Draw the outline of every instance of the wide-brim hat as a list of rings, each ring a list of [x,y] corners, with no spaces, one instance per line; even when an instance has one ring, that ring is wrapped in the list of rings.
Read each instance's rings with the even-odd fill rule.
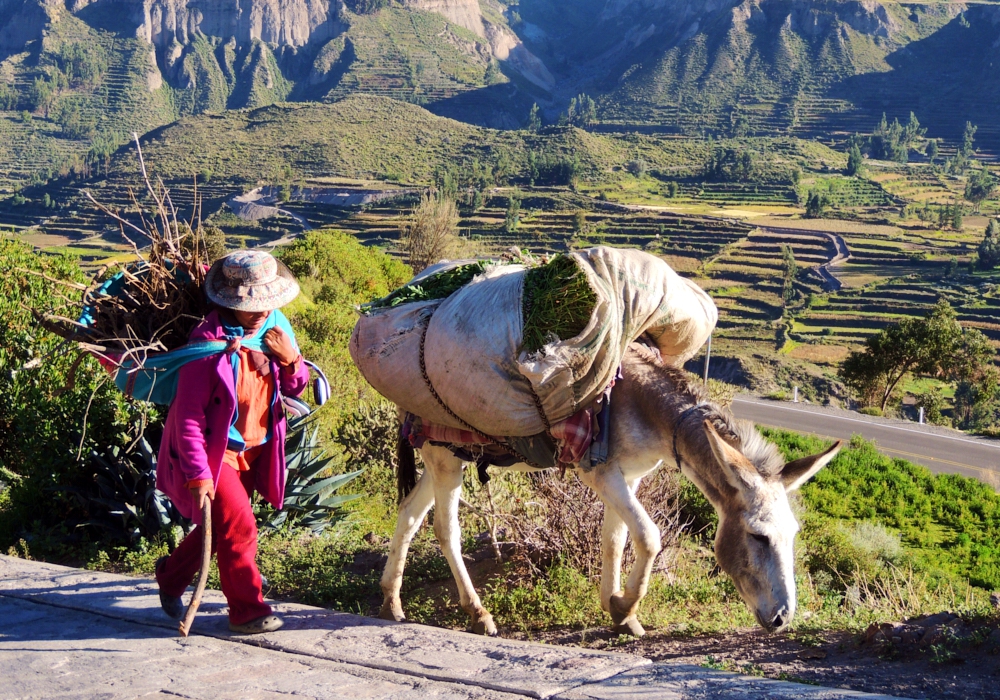
[[[252,312],[270,311],[285,306],[299,294],[299,286],[290,270],[273,256],[263,251],[241,250],[226,255],[215,262],[207,273],[205,280],[205,294],[211,302],[228,309]]]

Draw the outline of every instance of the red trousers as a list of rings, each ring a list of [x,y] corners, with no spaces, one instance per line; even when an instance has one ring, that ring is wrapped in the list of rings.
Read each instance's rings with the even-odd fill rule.
[[[257,550],[257,528],[250,501],[254,480],[254,470],[239,472],[227,465],[222,464],[212,508],[212,550],[216,554],[222,590],[228,602],[230,623],[239,625],[272,613],[272,609],[263,601],[261,576],[255,561]],[[170,596],[180,597],[198,572],[201,564],[202,540],[200,526],[196,526],[162,565],[156,577],[161,591]]]

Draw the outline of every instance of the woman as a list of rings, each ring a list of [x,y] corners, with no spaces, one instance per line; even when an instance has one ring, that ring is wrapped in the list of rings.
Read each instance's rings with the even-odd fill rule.
[[[191,334],[190,341],[229,340],[225,353],[190,362],[179,369],[177,394],[169,410],[158,460],[157,487],[171,498],[183,515],[199,523],[202,504],[211,501],[213,551],[217,556],[222,590],[229,604],[229,628],[236,633],[252,634],[277,630],[284,624],[263,600],[261,576],[256,564],[257,530],[250,499],[255,488],[275,509],[283,506],[285,478],[285,422],[281,396],[299,396],[309,378],[288,322],[278,309],[293,300],[300,290],[290,271],[268,253],[241,250],[216,261],[206,276],[205,293],[216,307]],[[157,561],[156,574],[162,607],[169,616],[179,620],[185,611],[180,597],[200,568],[202,538],[196,527],[170,556]]]

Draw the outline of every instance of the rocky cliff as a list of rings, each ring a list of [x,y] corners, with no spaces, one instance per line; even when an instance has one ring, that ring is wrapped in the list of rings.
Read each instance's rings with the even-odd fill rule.
[[[157,47],[164,48],[175,42],[186,46],[198,35],[225,39],[234,38],[239,45],[259,41],[278,47],[299,47],[329,39],[343,28],[339,20],[339,0],[144,0],[133,16],[138,22],[137,34]]]

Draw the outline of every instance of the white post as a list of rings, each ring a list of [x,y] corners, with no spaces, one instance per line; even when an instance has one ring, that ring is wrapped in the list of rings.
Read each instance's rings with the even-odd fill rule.
[[[793,402],[799,402],[798,394],[799,392],[799,387],[794,385],[793,390]]]
[[[712,336],[710,335],[707,342],[705,353],[703,369],[703,383],[706,387],[708,383],[709,366],[711,353],[712,340]]]
[[[919,417],[918,421],[921,425],[925,423],[925,409],[922,405],[920,408],[919,406]]]

